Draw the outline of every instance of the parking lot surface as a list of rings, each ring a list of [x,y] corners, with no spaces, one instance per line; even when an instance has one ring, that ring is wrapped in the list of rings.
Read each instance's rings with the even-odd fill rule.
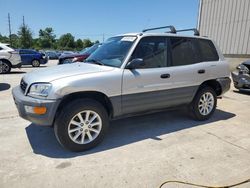
[[[19,70],[13,70],[11,74],[0,75],[0,187],[73,187],[113,187],[117,188],[124,187],[147,187],[152,188],[157,187],[166,180],[179,180],[208,185],[224,185],[236,183],[250,178],[250,123],[249,119],[250,105],[250,94],[237,92],[232,87],[222,100],[218,100],[217,110],[210,120],[200,122],[190,119],[185,110],[171,110],[164,112],[118,120],[112,122],[109,131],[104,140],[100,145],[90,151],[79,153],[72,153],[60,147],[54,135],[53,128],[37,126],[19,117],[11,95],[11,89],[19,84],[21,77],[27,72],[37,69],[44,69],[45,65],[39,68],[26,67]],[[57,61],[50,61],[47,66],[54,66]],[[177,184],[170,184],[163,187],[178,187]],[[250,187],[249,183],[237,187]]]

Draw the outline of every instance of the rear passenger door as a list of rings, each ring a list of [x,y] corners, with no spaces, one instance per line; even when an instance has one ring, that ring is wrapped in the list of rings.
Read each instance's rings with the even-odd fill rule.
[[[197,41],[198,40],[194,38],[180,37],[170,37],[171,61],[170,67],[172,72],[173,83],[174,87],[180,88],[182,92],[187,94],[180,97],[185,97],[186,101],[184,102],[191,102],[192,99],[197,89],[202,82],[207,79],[208,69],[208,65],[199,63],[201,62],[200,52]]]

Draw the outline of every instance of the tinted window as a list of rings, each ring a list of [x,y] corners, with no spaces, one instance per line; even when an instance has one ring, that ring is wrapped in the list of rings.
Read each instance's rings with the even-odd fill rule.
[[[0,51],[1,50],[4,48],[0,47]]]
[[[202,39],[204,40],[198,40],[201,53],[202,59],[202,61],[217,61],[219,58],[217,52],[213,43],[209,40]]]
[[[131,60],[133,59],[140,58],[144,60],[145,65],[138,68],[153,68],[166,67],[167,63],[167,41],[165,37],[144,37],[146,38],[142,38],[138,44],[132,56]]]
[[[198,53],[198,49],[196,45],[196,40],[194,39],[185,38],[177,37],[173,37],[169,39],[171,40],[170,41],[172,56],[172,66],[176,66],[187,65],[197,63],[199,62]]]

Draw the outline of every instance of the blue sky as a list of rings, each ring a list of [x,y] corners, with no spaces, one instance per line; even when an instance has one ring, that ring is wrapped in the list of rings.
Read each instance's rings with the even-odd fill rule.
[[[112,35],[129,32],[138,32],[145,28],[169,25],[173,25],[177,28],[185,28],[196,27],[198,12],[198,8],[199,0],[114,0],[106,0],[104,1],[98,0],[29,0],[0,0],[0,32],[3,36],[8,34],[8,12],[11,16],[12,33],[16,33],[22,22],[22,16],[25,16],[25,22],[31,29],[33,33],[33,37],[37,37],[39,29],[43,29],[46,27],[52,27],[57,37],[63,34],[70,32],[77,38],[89,38],[93,40],[98,40],[102,41],[102,34],[104,33],[105,38],[109,37]]]

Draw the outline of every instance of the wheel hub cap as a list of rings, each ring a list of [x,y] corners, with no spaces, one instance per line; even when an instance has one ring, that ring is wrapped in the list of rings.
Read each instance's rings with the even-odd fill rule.
[[[81,112],[80,112],[73,117],[70,122],[68,126],[68,134],[71,140],[76,143],[79,144],[86,144],[91,142],[96,139],[96,138],[100,133],[102,126],[102,122],[100,116],[95,112],[90,110],[86,110]]]
[[[211,94],[213,93],[207,92],[203,94],[200,99],[198,106],[200,114],[205,115],[203,116],[210,114],[213,109],[214,105],[214,96]]]

